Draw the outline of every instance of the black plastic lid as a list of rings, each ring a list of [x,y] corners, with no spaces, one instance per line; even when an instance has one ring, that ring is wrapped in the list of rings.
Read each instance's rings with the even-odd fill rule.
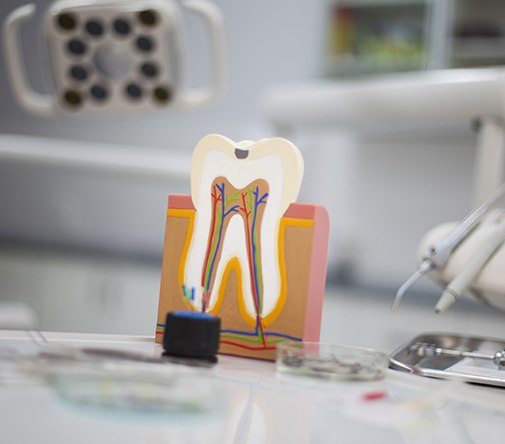
[[[220,332],[220,327],[221,323],[219,318],[209,314],[197,312],[185,311],[175,311],[167,314],[163,342],[163,346],[166,354],[170,356],[208,360],[214,362],[216,361],[216,354],[219,348]]]

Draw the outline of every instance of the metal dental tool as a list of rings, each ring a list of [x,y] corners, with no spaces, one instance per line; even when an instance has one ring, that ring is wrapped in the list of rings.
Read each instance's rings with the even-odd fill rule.
[[[445,265],[453,252],[457,247],[474,229],[479,224],[482,217],[491,207],[505,192],[505,182],[500,185],[484,203],[475,209],[467,216],[460,223],[447,237],[426,252],[423,257],[423,261],[418,268],[413,274],[398,290],[393,304],[391,309],[396,310],[407,290],[411,287],[422,277],[430,271],[434,269],[440,269]]]
[[[470,351],[466,351],[451,349],[447,349],[439,347],[433,344],[417,342],[410,346],[409,352],[421,357],[430,357],[434,356],[443,357],[467,357],[477,359],[491,360],[501,370],[505,369],[505,350],[500,350],[493,354]]]
[[[451,282],[447,286],[441,296],[434,309],[436,313],[443,313],[463,295],[469,288],[488,262],[499,249],[505,241],[505,221],[503,212],[500,211],[497,218],[490,223],[494,225],[493,231],[470,260]],[[486,217],[486,221],[482,222],[485,225],[490,217]]]

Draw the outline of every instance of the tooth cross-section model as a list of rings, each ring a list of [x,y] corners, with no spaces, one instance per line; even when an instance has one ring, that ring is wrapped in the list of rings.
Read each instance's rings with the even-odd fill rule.
[[[281,138],[265,139],[255,142],[246,141],[238,143],[216,134],[203,137],[194,150],[191,169],[191,196],[169,196],[157,332],[157,340],[161,337],[164,328],[163,321],[167,311],[180,308],[212,313],[222,318],[220,352],[269,359],[274,359],[276,344],[282,341],[318,340],[326,269],[326,258],[329,226],[327,214],[323,207],[296,203],[302,180],[304,167],[301,154],[291,142]]]

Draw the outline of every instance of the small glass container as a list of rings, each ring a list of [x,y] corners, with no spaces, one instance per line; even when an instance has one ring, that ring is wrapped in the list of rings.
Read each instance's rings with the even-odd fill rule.
[[[187,414],[219,413],[222,409],[225,397],[221,385],[209,368],[193,367],[173,364],[168,360],[153,358],[132,352],[118,350],[82,349],[58,346],[45,348],[35,355],[23,356],[17,360],[17,368],[26,375],[36,377],[48,383],[62,399],[75,405],[134,413],[165,413]]]
[[[365,348],[307,342],[285,342],[277,345],[277,370],[283,373],[329,379],[340,380],[379,380],[384,378],[389,364],[388,356],[382,352]]]

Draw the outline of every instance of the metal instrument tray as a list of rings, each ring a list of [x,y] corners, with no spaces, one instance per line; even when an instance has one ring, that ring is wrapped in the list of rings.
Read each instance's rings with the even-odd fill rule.
[[[487,361],[482,360],[482,372],[471,372],[472,367],[476,368],[477,364],[468,368],[468,372],[463,365],[456,370],[451,367],[463,360],[469,358],[459,357],[425,356],[419,356],[411,352],[411,346],[417,343],[428,343],[443,348],[470,351],[488,352],[492,354],[500,350],[505,350],[505,341],[500,339],[487,338],[459,335],[448,333],[426,333],[416,337],[395,351],[391,354],[389,368],[397,370],[417,374],[422,376],[445,379],[456,379],[468,382],[494,386],[505,387],[505,371],[496,369],[490,370],[486,366]]]

